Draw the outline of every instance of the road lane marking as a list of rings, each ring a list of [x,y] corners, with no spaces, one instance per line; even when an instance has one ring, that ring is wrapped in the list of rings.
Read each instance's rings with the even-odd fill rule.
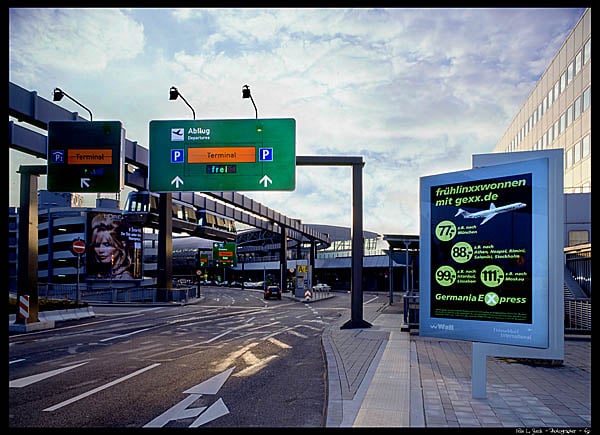
[[[160,365],[160,363],[156,363],[132,373],[101,386],[82,394],[45,409],[42,411],[54,411],[91,395],[120,383],[145,372]]]
[[[75,365],[62,368],[43,373],[22,378],[14,380],[9,382],[9,387],[16,388],[20,388],[40,381],[48,378],[62,373],[78,367],[88,363],[90,361],[86,361]]]
[[[248,323],[233,328],[222,333],[202,343],[204,344],[208,344],[230,333],[240,329],[247,328],[248,328],[254,325],[254,323]]]
[[[100,342],[110,341],[111,340],[126,337],[133,335],[149,330],[151,328],[146,328],[126,334],[123,334],[107,338],[100,340]]]
[[[280,347],[281,348],[288,349],[292,347],[293,346],[291,346],[272,337],[270,337],[266,340]]]

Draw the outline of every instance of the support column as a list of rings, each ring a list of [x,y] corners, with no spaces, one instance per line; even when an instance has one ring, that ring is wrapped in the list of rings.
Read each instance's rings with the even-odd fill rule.
[[[33,166],[20,166],[18,173],[21,173],[20,186],[20,198],[18,232],[19,236],[18,245],[18,268],[17,301],[19,301],[21,296],[29,295],[29,315],[27,319],[17,316],[15,323],[24,325],[39,322],[38,271],[38,176],[47,173],[47,166],[35,165]]]
[[[172,287],[172,193],[161,193],[159,196],[159,225],[158,248],[157,281],[157,300],[164,302],[168,301],[168,295],[169,291]]]
[[[287,228],[282,225],[280,236],[281,236],[280,251],[280,288],[282,292],[285,290],[285,286],[286,284],[285,280],[287,269]]]

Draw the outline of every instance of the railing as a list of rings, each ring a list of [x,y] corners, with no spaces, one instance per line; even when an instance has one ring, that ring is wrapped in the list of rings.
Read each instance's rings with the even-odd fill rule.
[[[565,320],[565,333],[591,335],[591,325],[592,321],[591,308],[591,298],[565,298],[564,304]]]
[[[419,329],[419,296],[418,292],[409,291],[406,295],[403,296],[404,310],[404,324],[410,329]]]
[[[40,286],[38,296],[50,299],[62,299],[75,301],[78,299],[83,302],[92,303],[123,303],[136,302],[140,303],[145,302],[182,302],[187,303],[192,299],[200,296],[198,286],[194,285],[179,286],[171,289],[163,289],[155,287],[124,287],[102,288],[89,286],[86,284],[80,284],[79,293],[79,299],[77,296],[77,284],[44,284]]]
[[[565,248],[565,263],[573,278],[585,292],[587,296],[591,297],[591,284],[592,276],[591,253],[591,244],[584,244],[571,247]]]

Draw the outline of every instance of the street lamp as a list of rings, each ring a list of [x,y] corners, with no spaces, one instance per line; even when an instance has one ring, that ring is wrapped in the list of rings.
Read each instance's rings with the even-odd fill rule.
[[[252,97],[249,86],[248,85],[244,85],[242,88],[242,97],[243,99],[250,98],[254,107],[256,116],[256,119],[258,119],[258,115],[257,108]]]
[[[65,92],[59,88],[55,88],[53,92],[53,101],[61,101],[64,96],[65,96],[83,108],[89,112],[90,116],[90,121],[94,120],[93,119],[92,112],[86,107]]]
[[[182,97],[181,98],[192,111],[193,115],[193,119],[195,120],[195,112],[191,105],[189,104],[185,98],[181,95],[176,87],[172,86],[170,89],[169,94],[169,99],[172,100],[176,100],[178,97]]]

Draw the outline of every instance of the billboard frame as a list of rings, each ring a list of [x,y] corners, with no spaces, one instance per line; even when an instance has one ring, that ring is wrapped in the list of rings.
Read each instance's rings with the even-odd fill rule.
[[[564,298],[563,241],[562,230],[564,217],[563,192],[563,150],[551,150],[473,155],[473,169],[435,176],[422,177],[420,181],[421,209],[421,263],[427,266],[420,268],[421,295],[420,312],[420,334],[453,339],[469,340],[473,342],[472,377],[474,398],[485,398],[486,356],[500,356],[562,360],[564,356]],[[537,342],[534,346],[518,340],[519,333],[513,334],[517,342],[494,342],[493,335],[481,337],[480,327],[489,328],[504,326],[504,322],[495,323],[486,321],[442,319],[450,325],[458,325],[467,321],[473,334],[477,336],[470,339],[468,334],[453,336],[451,327],[442,331],[426,329],[430,324],[431,271],[429,267],[431,263],[431,188],[434,183],[460,181],[462,176],[485,174],[485,179],[511,174],[532,172],[532,230],[532,259],[534,264],[532,272],[532,294],[541,293],[544,299],[532,300],[533,319],[530,325],[532,330],[537,328],[537,334],[546,334],[546,343]],[[540,171],[540,164],[547,169]],[[527,323],[521,326],[528,327]],[[541,302],[541,307],[536,306]]]

